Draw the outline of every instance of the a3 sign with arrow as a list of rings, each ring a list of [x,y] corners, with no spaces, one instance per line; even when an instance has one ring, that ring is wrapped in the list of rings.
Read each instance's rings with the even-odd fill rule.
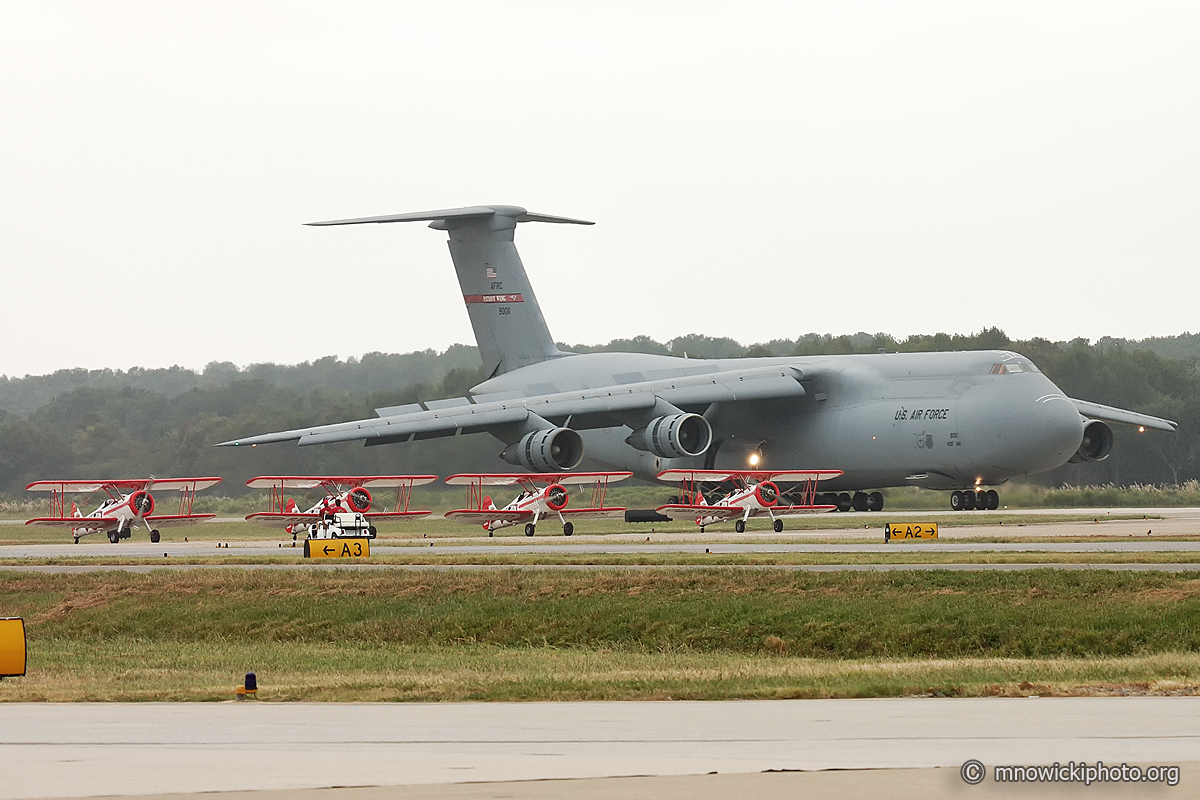
[[[331,559],[354,558],[370,558],[370,537],[353,537],[351,538],[317,539],[304,539],[304,558],[327,558]]]

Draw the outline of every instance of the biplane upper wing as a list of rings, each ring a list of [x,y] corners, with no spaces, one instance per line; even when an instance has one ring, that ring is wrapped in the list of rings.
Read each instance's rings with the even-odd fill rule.
[[[120,522],[117,518],[109,517],[44,517],[31,519],[25,522],[25,525],[80,528],[104,529],[117,526]]]
[[[610,483],[624,480],[632,476],[633,472],[625,471],[608,472],[537,473],[500,473],[478,474],[456,474],[445,479],[445,484],[453,485],[502,486],[529,484],[551,484],[556,483],[566,485],[591,484],[602,481]]]
[[[533,512],[522,510],[491,510],[459,509],[446,512],[444,516],[457,522],[472,524],[482,524],[495,521],[504,521],[514,523],[519,523],[533,520]]]
[[[731,480],[740,480],[750,482],[772,481],[789,482],[822,481],[843,475],[842,470],[800,470],[780,471],[758,470],[704,470],[670,469],[658,473],[657,477],[666,482],[720,483]]]
[[[63,493],[93,493],[109,488],[115,489],[125,493],[144,489],[152,483],[151,490],[166,491],[178,490],[189,491],[199,491],[220,483],[223,478],[217,477],[190,478],[95,480],[37,481],[25,486],[27,491],[53,491]]]
[[[371,476],[258,476],[247,481],[246,485],[251,488],[310,489],[333,485],[372,488],[391,488],[422,485],[437,481],[437,475],[373,475]]]

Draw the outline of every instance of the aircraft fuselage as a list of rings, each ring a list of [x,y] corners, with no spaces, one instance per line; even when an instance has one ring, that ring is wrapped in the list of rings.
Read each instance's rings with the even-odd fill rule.
[[[1025,358],[1008,350],[715,360],[626,353],[577,354],[556,358],[504,373],[473,388],[473,393],[508,392],[525,396],[787,363],[803,372],[804,396],[684,409],[704,414],[713,429],[713,444],[702,457],[667,459],[634,449],[624,441],[632,429],[624,425],[579,430],[585,445],[585,459],[604,467],[630,470],[648,480],[665,468],[748,469],[751,454],[760,456],[755,468],[776,470],[841,469],[845,475],[822,484],[830,489],[854,489],[912,485],[943,489],[1002,484],[1009,479],[1052,469],[1068,461],[1082,444],[1084,420],[1066,395]]]

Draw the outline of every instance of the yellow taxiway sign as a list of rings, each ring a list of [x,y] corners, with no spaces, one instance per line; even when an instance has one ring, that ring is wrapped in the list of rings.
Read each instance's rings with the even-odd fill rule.
[[[318,539],[306,539],[304,547],[304,557],[309,558],[329,558],[333,559],[350,558],[370,558],[370,539],[366,537],[355,537],[353,538]]]
[[[888,523],[885,527],[885,542],[898,539],[938,539],[938,523],[902,523],[896,524]]]
[[[22,676],[26,674],[26,639],[23,618],[0,618],[0,677]]]

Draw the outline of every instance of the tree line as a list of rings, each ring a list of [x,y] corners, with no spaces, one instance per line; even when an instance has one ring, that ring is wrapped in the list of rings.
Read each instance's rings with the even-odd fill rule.
[[[0,380],[0,495],[19,497],[26,483],[39,479],[136,477],[146,475],[220,475],[226,479],[219,492],[233,497],[244,492],[244,480],[259,474],[340,474],[410,472],[436,474],[506,468],[496,457],[503,445],[486,435],[437,439],[397,446],[365,447],[357,443],[300,448],[288,444],[249,448],[214,448],[212,444],[245,435],[374,416],[374,408],[463,395],[485,377],[475,348],[457,345],[442,353],[372,354],[344,361],[332,357],[290,366],[211,364],[204,370],[64,370],[50,375]],[[1101,464],[1069,465],[1034,479],[1046,485],[1128,484],[1177,484],[1200,477],[1200,375],[1192,345],[1200,356],[1200,341],[1192,335],[1154,340],[1154,344],[1176,356],[1124,340],[1054,342],[1044,339],[1014,341],[995,328],[968,335],[938,334],[897,339],[886,334],[818,335],[744,346],[734,340],[693,334],[662,343],[643,336],[598,346],[559,346],[575,352],[637,351],[705,358],[990,349],[1012,349],[1032,359],[1069,396],[1174,419],[1180,425],[1178,434],[1138,433],[1118,425],[1113,455]]]

